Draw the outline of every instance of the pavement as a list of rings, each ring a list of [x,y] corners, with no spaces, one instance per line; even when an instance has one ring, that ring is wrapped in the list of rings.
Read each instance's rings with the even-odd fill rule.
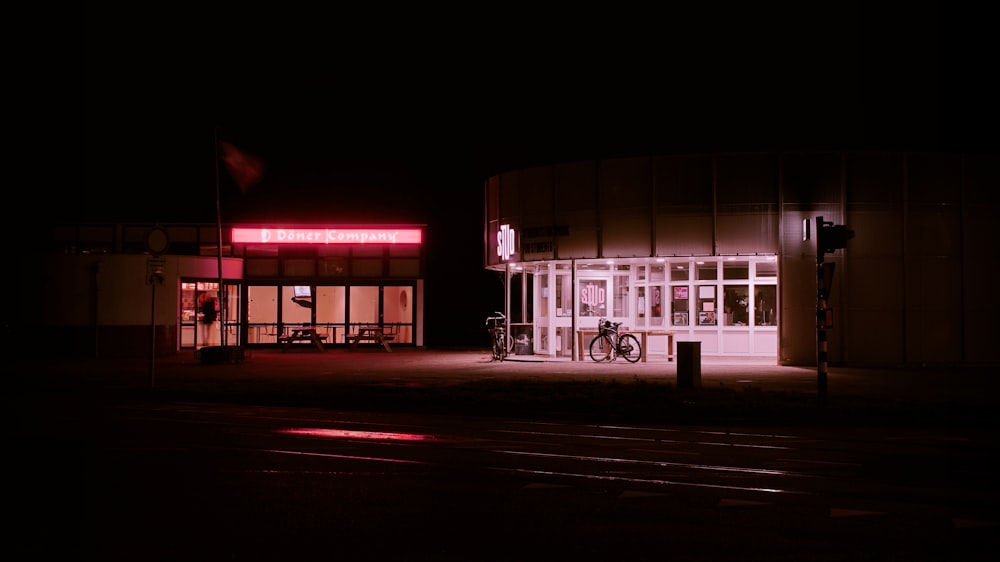
[[[827,367],[825,393],[820,392],[819,374],[816,366],[785,366],[757,359],[704,357],[683,365],[680,380],[677,363],[660,359],[632,364],[622,360],[606,363],[526,355],[495,363],[487,349],[439,349],[398,347],[388,353],[380,347],[354,350],[330,346],[323,352],[304,346],[286,353],[270,349],[246,349],[240,362],[205,362],[200,352],[186,351],[167,356],[127,358],[23,359],[12,362],[14,390],[9,399],[30,393],[34,400],[159,400],[305,406],[338,409],[372,409],[466,415],[539,416],[660,423],[737,424],[787,424],[975,426],[990,427],[997,421],[1000,402],[1000,377],[996,365],[935,367]]]

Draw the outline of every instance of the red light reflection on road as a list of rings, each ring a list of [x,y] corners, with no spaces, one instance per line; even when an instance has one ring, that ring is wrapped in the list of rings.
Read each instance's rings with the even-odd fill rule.
[[[283,433],[295,435],[301,435],[313,437],[338,438],[403,441],[429,441],[434,439],[433,436],[421,434],[365,431],[334,429],[308,428],[291,428],[280,431]]]

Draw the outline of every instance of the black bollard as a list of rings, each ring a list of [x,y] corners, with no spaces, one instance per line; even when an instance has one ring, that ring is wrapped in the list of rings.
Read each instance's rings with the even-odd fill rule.
[[[701,366],[700,341],[677,342],[677,388],[701,388]]]

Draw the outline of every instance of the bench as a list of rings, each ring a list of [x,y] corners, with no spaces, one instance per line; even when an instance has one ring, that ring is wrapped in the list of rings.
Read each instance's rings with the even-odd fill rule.
[[[395,335],[385,333],[382,329],[375,327],[359,327],[357,333],[345,335],[345,338],[350,345],[352,349],[356,349],[358,344],[364,342],[381,344],[387,351],[391,352],[392,350],[388,342],[395,340]]]
[[[278,336],[277,339],[278,343],[284,343],[302,341],[310,342],[313,341],[313,337],[308,335],[303,335],[299,336]],[[328,337],[324,335],[317,335],[315,338],[321,341],[325,341]]]
[[[638,335],[640,340],[641,353],[640,354],[642,362],[647,362],[647,342],[649,337],[662,336],[667,337],[667,361],[672,363],[674,355],[673,350],[675,332],[666,330],[628,330],[622,329],[620,333],[630,333]],[[586,329],[577,330],[578,338],[577,360],[582,361],[586,350],[592,338],[598,334],[598,330]]]
[[[315,345],[320,351],[324,351],[323,342],[327,340],[327,336],[318,334],[314,329],[295,329],[288,335],[282,335],[277,337],[278,343],[283,344],[282,352],[287,352],[295,342],[309,342]]]

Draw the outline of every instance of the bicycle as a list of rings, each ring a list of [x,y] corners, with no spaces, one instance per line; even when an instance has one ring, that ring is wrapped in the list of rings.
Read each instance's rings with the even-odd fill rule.
[[[507,332],[506,325],[506,318],[504,314],[500,312],[495,312],[496,316],[487,317],[486,322],[487,330],[491,333],[492,360],[497,361],[503,361],[512,350],[514,345],[513,337]]]
[[[591,340],[590,347],[590,356],[596,363],[609,359],[613,362],[619,355],[632,364],[636,362],[641,358],[641,348],[638,339],[632,334],[620,334],[618,329],[622,322],[613,323],[601,317],[598,323],[598,335]]]

